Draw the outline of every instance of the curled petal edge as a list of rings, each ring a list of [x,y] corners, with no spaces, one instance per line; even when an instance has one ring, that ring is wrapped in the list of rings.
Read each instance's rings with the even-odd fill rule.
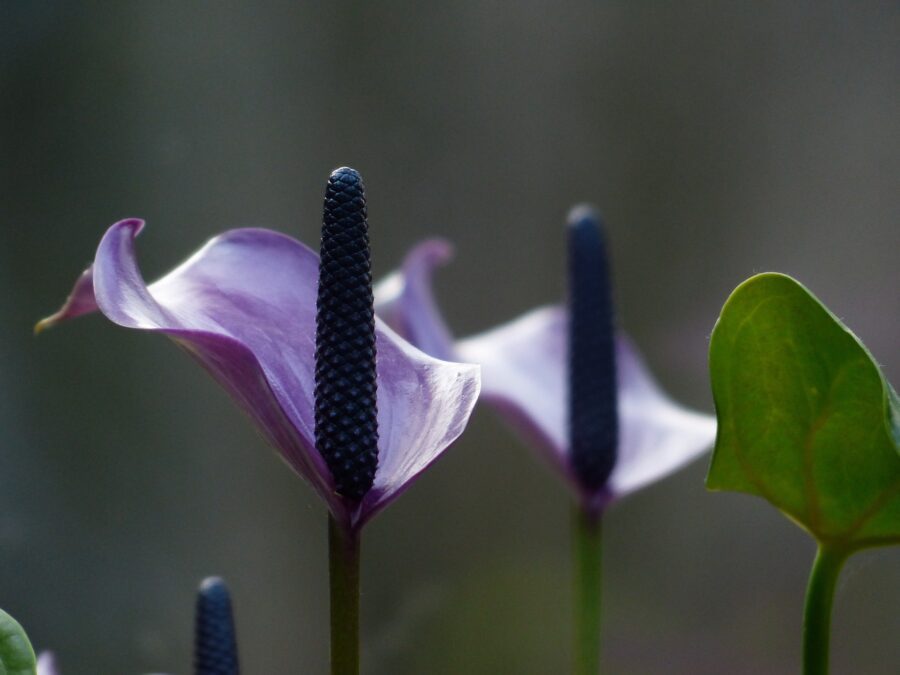
[[[406,256],[401,267],[375,286],[376,313],[401,336],[427,354],[443,360],[454,360],[455,354],[452,336],[439,311],[432,289],[432,278],[435,271],[452,260],[454,254],[453,245],[442,239],[430,239],[417,244]]]

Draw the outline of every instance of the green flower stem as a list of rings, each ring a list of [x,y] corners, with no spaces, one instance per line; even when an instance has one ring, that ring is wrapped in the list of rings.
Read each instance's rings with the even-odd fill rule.
[[[595,513],[588,513],[576,506],[573,524],[575,579],[575,654],[574,671],[576,675],[595,675],[599,672],[602,575],[601,563],[602,559],[602,533],[600,515]]]
[[[831,548],[820,544],[812,569],[808,583],[804,613],[803,636],[803,675],[828,675],[830,627],[833,602],[836,585],[841,569],[848,555],[844,550]]]
[[[331,675],[359,675],[359,576],[360,544],[359,533],[341,525],[329,515],[329,565],[330,585]]]

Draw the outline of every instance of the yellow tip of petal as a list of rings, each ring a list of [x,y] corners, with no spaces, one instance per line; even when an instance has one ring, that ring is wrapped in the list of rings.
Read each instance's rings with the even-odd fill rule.
[[[58,314],[54,314],[39,321],[35,324],[33,330],[34,336],[37,336],[47,329],[52,328],[58,321]]]

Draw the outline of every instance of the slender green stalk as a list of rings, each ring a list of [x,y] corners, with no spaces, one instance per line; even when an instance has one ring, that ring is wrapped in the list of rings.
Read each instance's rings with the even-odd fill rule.
[[[330,587],[331,671],[332,675],[359,675],[359,576],[360,546],[359,533],[342,525],[329,516],[329,561]]]
[[[842,567],[847,557],[847,551],[834,549],[820,544],[812,569],[807,587],[803,629],[803,675],[827,675],[829,667],[829,645],[831,617],[835,588]]]
[[[600,651],[601,604],[602,582],[602,533],[600,515],[586,512],[576,506],[574,515],[573,528],[575,576],[574,580],[575,608],[575,636],[574,671],[576,675],[596,675],[599,671]]]

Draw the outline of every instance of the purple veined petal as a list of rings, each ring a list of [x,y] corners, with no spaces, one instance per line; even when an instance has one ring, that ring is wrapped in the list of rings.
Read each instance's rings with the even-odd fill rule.
[[[505,325],[459,342],[456,350],[460,359],[483,364],[483,396],[557,467],[580,496],[587,508],[597,509],[667,475],[703,453],[714,441],[716,427],[714,417],[690,411],[675,404],[661,391],[628,339],[620,334],[617,343],[618,400],[620,433],[617,461],[605,490],[595,494],[583,493],[568,461],[565,373],[566,367],[567,320],[564,310],[558,307],[546,307],[531,312]]]
[[[59,670],[55,656],[51,651],[43,651],[38,654],[36,666],[36,675],[60,675],[61,671]]]
[[[436,358],[450,360],[454,358],[453,339],[439,312],[432,292],[431,279],[435,269],[447,263],[453,257],[453,247],[449,242],[439,239],[431,239],[420,243],[409,252],[400,268],[376,285],[374,291],[377,316],[420,350]],[[423,390],[445,389],[444,400],[452,402],[455,398],[466,403],[462,406],[430,406],[417,397],[407,399],[410,408],[406,415],[424,420],[435,417],[432,423],[422,425],[423,438],[445,428],[461,430],[479,394],[463,381],[442,386],[437,381]],[[389,457],[379,456],[379,463],[388,470],[378,473],[373,488],[363,501],[363,506],[378,511],[388,495],[402,491],[404,485],[401,481],[383,482],[380,477],[414,474],[424,469],[431,460],[425,454],[404,456],[399,454]],[[462,410],[467,410],[465,418],[456,417],[451,424],[438,418]],[[415,443],[415,438],[408,438],[395,445],[402,447]],[[424,445],[438,446],[446,443],[435,438]],[[427,368],[420,371],[420,377],[429,377]],[[379,359],[387,358],[379,344]],[[379,387],[384,387],[386,383],[379,379]],[[409,391],[414,391],[416,387],[404,387]]]
[[[399,337],[376,317],[378,363],[379,464],[373,486],[362,500],[359,526],[402,493],[416,476],[427,468],[463,431],[478,399],[481,387],[480,366],[476,365],[441,361],[430,357]]]
[[[453,247],[449,242],[439,239],[430,239],[417,244],[407,255],[401,267],[378,284],[374,288],[376,313],[400,335],[426,353],[437,358],[449,360],[454,358],[453,338],[442,317],[434,299],[431,282],[434,271],[451,260],[453,256]]]
[[[373,488],[361,504],[351,504],[334,492],[331,475],[314,445],[315,303],[319,256],[294,239],[272,231],[257,229],[232,230],[213,239],[176,269],[147,287],[136,263],[134,240],[144,223],[130,219],[112,225],[100,243],[93,268],[94,293],[98,307],[111,321],[129,328],[163,332],[186,350],[220,383],[295,471],[308,480],[340,521],[358,527],[387,505],[462,432],[477,399],[480,383],[478,366],[441,362],[413,348],[379,322],[375,325],[378,357],[379,463]]]
[[[107,318],[124,327],[164,332],[193,356],[223,386],[293,469],[305,477],[336,512],[345,510],[340,498],[334,493],[329,472],[314,446],[312,403],[314,365],[298,353],[314,351],[314,295],[303,297],[316,289],[316,255],[285,236],[262,230],[235,230],[216,237],[184,263],[148,288],[137,266],[134,240],[143,227],[142,221],[126,220],[112,226],[101,241],[94,264],[94,291],[98,307]]]

